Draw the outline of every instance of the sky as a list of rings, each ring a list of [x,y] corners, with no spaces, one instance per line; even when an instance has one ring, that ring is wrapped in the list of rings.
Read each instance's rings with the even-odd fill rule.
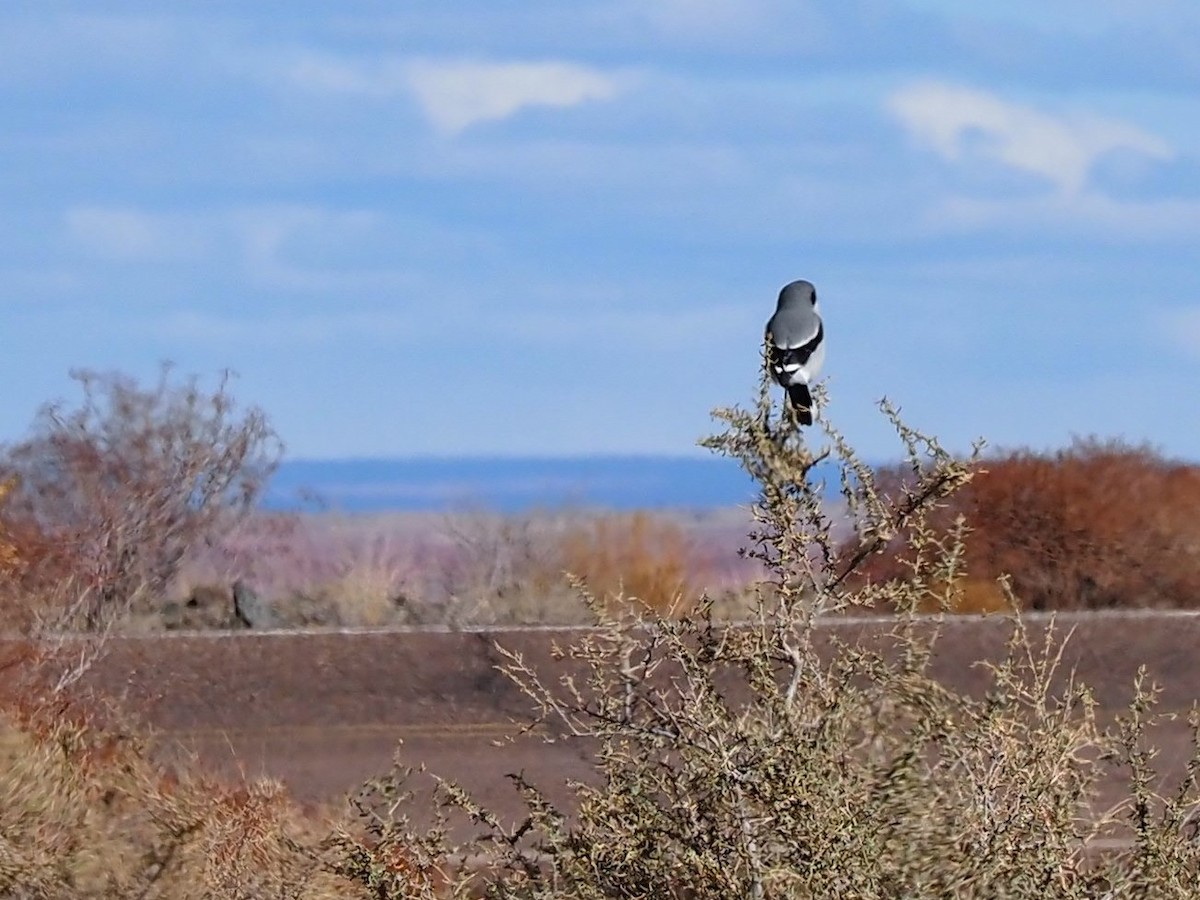
[[[152,378],[163,360],[210,380],[232,368],[238,399],[265,409],[294,458],[475,455],[690,454],[714,427],[709,410],[754,399],[763,326],[784,283],[800,277],[816,283],[826,324],[828,416],[870,458],[888,457],[898,447],[874,402],[888,396],[912,423],[960,451],[980,436],[996,447],[1056,448],[1084,434],[1151,443],[1170,455],[1200,460],[1200,4],[1192,0],[1010,0],[1004,4],[926,0],[527,0],[66,2],[9,0],[0,7],[0,381],[0,442],[19,439],[43,401],[79,398],[67,372],[76,366]]]

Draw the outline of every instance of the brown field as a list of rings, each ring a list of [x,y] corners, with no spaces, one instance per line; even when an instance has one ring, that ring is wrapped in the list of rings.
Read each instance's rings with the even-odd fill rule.
[[[563,629],[413,630],[186,633],[115,638],[88,677],[91,685],[119,701],[157,733],[156,746],[164,759],[193,752],[201,765],[219,774],[250,777],[266,775],[281,779],[299,800],[333,803],[364,780],[387,770],[400,740],[406,763],[425,763],[432,772],[460,781],[496,810],[515,814],[519,807],[504,775],[522,771],[554,797],[566,780],[588,776],[588,750],[568,740],[548,744],[536,735],[503,742],[529,714],[523,697],[496,669],[495,642],[522,653],[544,671],[556,671],[548,653],[553,642],[568,642],[573,632]],[[1074,631],[1065,654],[1065,666],[1093,688],[1101,711],[1113,715],[1128,701],[1137,667],[1144,663],[1162,690],[1160,710],[1185,713],[1200,696],[1200,670],[1194,659],[1200,640],[1200,614],[1144,611],[1124,613],[1062,614],[1056,622]],[[1004,618],[958,616],[946,620],[933,664],[936,675],[949,684],[975,691],[985,681],[975,662],[999,657],[1008,631]],[[1188,727],[1182,721],[1160,725],[1154,735],[1162,750],[1159,771],[1181,773],[1190,751]],[[819,630],[845,638],[884,632],[886,619],[831,620]],[[1032,614],[1025,617],[1036,639],[1050,618]]]

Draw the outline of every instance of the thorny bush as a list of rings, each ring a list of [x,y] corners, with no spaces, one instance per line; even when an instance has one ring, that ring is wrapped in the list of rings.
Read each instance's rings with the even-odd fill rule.
[[[703,444],[739,461],[760,487],[748,554],[764,562],[772,574],[759,586],[755,616],[742,626],[716,622],[707,601],[678,619],[611,605],[581,589],[599,627],[558,652],[563,672],[535,672],[520,655],[506,652],[506,670],[539,710],[533,727],[594,752],[595,777],[571,786],[574,808],[560,810],[522,776],[512,776],[529,810],[525,821],[506,824],[453,784],[442,782],[438,794],[446,816],[465,814],[488,831],[484,838],[442,851],[447,827],[416,835],[402,816],[403,769],[375,783],[376,796],[393,800],[365,810],[372,841],[357,844],[357,878],[385,898],[467,890],[471,877],[447,878],[468,862],[489,872],[489,897],[551,898],[1106,897],[1195,897],[1200,851],[1186,826],[1197,809],[1197,761],[1190,766],[1175,792],[1163,794],[1146,744],[1156,690],[1139,678],[1129,712],[1104,724],[1088,689],[1061,666],[1064,638],[1051,626],[1034,636],[1014,611],[1006,656],[985,663],[989,684],[985,693],[957,692],[936,680],[929,669],[939,622],[915,614],[932,599],[947,607],[963,570],[965,524],[936,528],[940,506],[971,480],[974,460],[958,460],[882,405],[904,448],[910,477],[890,494],[827,421],[824,448],[815,452],[787,413],[775,415],[764,382],[755,408],[716,411],[726,429]],[[821,615],[853,607],[886,605],[901,612],[883,639],[843,642],[816,627]],[[813,467],[832,456],[856,540],[836,542]],[[905,578],[859,583],[854,573],[901,534],[907,542]],[[1112,809],[1098,806],[1101,781],[1119,769],[1128,777],[1129,798]],[[404,882],[380,880],[397,848],[411,848]]]

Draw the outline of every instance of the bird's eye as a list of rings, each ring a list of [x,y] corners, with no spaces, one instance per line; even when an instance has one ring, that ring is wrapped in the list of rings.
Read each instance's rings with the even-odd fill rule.
[[[815,306],[818,302],[816,289],[814,289],[812,293],[812,304]]]

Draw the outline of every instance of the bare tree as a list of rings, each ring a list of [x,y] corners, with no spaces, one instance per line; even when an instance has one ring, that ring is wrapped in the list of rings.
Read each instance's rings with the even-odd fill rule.
[[[174,380],[171,366],[164,363],[155,383],[144,386],[128,375],[79,370],[70,373],[83,390],[83,402],[75,408],[58,401],[41,407],[28,438],[3,449],[0,472],[16,478],[16,486],[7,508],[10,521],[37,540],[30,571],[42,591],[70,580],[74,587],[66,609],[59,609],[60,625],[101,629],[136,605],[156,601],[190,551],[219,534],[252,509],[281,457],[282,445],[263,412],[254,406],[240,413],[229,391],[230,373],[223,373],[215,390],[204,390],[195,376]]]

